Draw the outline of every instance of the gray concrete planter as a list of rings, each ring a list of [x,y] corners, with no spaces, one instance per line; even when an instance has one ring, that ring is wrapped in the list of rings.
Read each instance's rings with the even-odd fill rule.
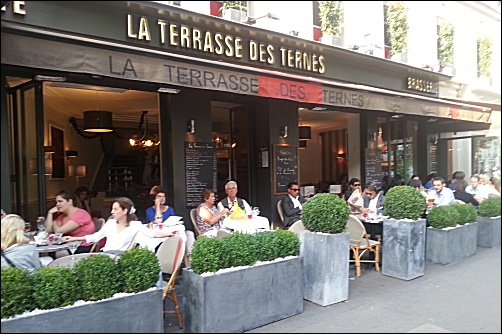
[[[420,276],[424,275],[425,268],[426,230],[426,219],[421,219],[414,221],[409,221],[390,219],[385,219],[383,223],[382,258],[382,274],[393,277],[405,280],[411,280]]]
[[[1,321],[1,333],[125,333],[164,333],[162,289],[156,289],[139,293],[76,306],[51,310],[47,312]]]
[[[482,217],[478,216],[477,219],[478,224],[478,228],[477,245],[481,247],[485,247],[492,248],[497,247],[501,245],[501,217]]]
[[[290,259],[259,265],[207,276],[199,275],[184,267],[179,288],[182,296],[181,309],[185,326],[185,332],[192,333],[219,333],[242,332],[274,322],[303,312],[303,266],[301,257],[294,257]]]
[[[303,238],[304,246],[303,250],[304,266],[304,279],[305,291],[304,298],[319,305],[324,306],[344,301],[348,299],[349,285],[349,266],[350,252],[349,233],[345,232],[334,234],[315,233],[305,230]]]
[[[449,264],[463,259],[476,253],[477,248],[478,224],[477,222],[458,226],[454,228],[443,229],[439,229],[431,227],[427,227],[426,254],[426,260],[439,264]]]

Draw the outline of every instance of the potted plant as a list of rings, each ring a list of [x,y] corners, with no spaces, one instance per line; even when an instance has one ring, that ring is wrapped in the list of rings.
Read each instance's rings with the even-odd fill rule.
[[[156,259],[155,254],[145,249],[135,251],[131,250],[124,253],[125,261],[129,262],[128,252],[135,253],[134,270],[125,265],[120,266],[114,259],[104,255],[97,254],[81,261],[73,268],[46,267],[29,276],[26,271],[16,268],[2,269],[2,333],[67,333],[69,329],[73,332],[150,332],[163,333],[163,312],[162,289],[155,288],[161,265],[151,266],[152,259]],[[141,278],[147,290],[136,293],[118,295],[132,282],[138,282]],[[137,256],[137,252],[141,252],[142,256]],[[145,272],[150,274],[145,279]]]
[[[432,208],[427,217],[428,224],[431,225],[427,228],[426,251],[426,260],[440,264],[449,264],[463,259],[476,253],[477,247],[478,224],[476,223],[477,213],[476,208],[470,204],[452,204],[454,205],[439,206]]]
[[[439,56],[440,72],[449,75],[454,75],[453,61],[454,41],[454,32],[453,25],[450,23],[442,21],[438,26],[438,52]]]
[[[389,1],[387,4],[385,13],[388,26],[387,32],[390,45],[389,55],[395,60],[403,62],[407,61],[406,57],[407,39],[408,26],[407,9],[403,1]]]
[[[426,220],[420,218],[426,207],[425,197],[415,188],[407,186],[395,186],[388,191],[385,198],[384,209],[385,214],[390,218],[384,218],[383,225],[382,258],[382,274],[406,280],[410,280],[423,275],[425,270],[425,252]]]
[[[477,219],[478,225],[478,230],[477,245],[483,247],[493,248],[501,245],[501,206],[500,197],[493,197],[483,201],[478,208],[478,215]]]
[[[319,5],[319,14],[321,22],[321,26],[322,36],[320,40],[322,43],[338,46],[343,46],[343,41],[341,36],[343,23],[343,14],[344,14],[342,1],[318,1]]]
[[[220,9],[222,13],[222,17],[229,20],[239,22],[241,22],[245,20],[247,15],[246,8],[242,5],[242,1],[222,1],[222,5]]]
[[[350,213],[346,202],[337,195],[326,193],[318,193],[304,204],[302,211],[302,221],[306,229],[303,239],[303,248],[305,299],[324,306],[343,301],[348,300],[350,245],[348,231],[344,233]]]
[[[196,239],[191,255],[191,268],[183,268],[180,286],[182,311],[184,318],[186,332],[194,333],[199,332],[209,333],[214,332],[241,332],[292,316],[303,312],[303,274],[301,257],[298,257],[300,245],[298,238],[293,232],[285,230],[259,232],[253,235],[236,232],[220,239],[201,236]],[[264,310],[273,310],[273,312],[264,312]]]

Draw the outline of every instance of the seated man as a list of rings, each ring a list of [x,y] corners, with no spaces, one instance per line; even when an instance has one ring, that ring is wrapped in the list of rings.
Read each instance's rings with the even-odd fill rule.
[[[363,199],[364,201],[364,213],[375,214],[383,215],[384,211],[383,209],[384,205],[385,196],[376,190],[378,189],[373,185],[366,185],[364,192],[365,195]]]
[[[488,193],[486,187],[481,184],[480,183],[480,177],[477,175],[472,175],[470,179],[470,185],[467,186],[465,190],[467,193],[471,194],[478,203],[480,203],[488,198]]]
[[[234,181],[229,181],[225,186],[225,191],[228,197],[223,198],[218,204],[218,209],[221,213],[226,207],[230,212],[234,212],[238,205],[244,212],[248,213],[252,211],[250,205],[243,199],[236,196],[238,191],[237,183]]]
[[[287,187],[288,189],[288,195],[284,196],[282,199],[281,205],[284,217],[284,228],[287,229],[294,223],[299,220],[301,220],[302,208],[306,200],[298,195],[300,188],[297,182],[290,182]]]
[[[433,182],[433,186],[434,190],[429,192],[427,198],[427,204],[430,208],[434,205],[437,206],[448,205],[455,201],[454,195],[452,190],[446,187],[445,188],[445,183],[443,177],[436,177]]]

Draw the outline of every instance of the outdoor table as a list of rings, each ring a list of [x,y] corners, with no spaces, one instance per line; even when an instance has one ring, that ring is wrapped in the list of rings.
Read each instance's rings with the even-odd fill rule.
[[[261,216],[254,216],[253,218],[244,220],[233,220],[228,217],[224,219],[222,227],[226,228],[243,233],[247,233],[249,234],[257,232],[264,230],[270,230],[270,224],[268,218]]]
[[[147,247],[150,251],[155,252],[156,247],[169,237],[162,238],[156,237],[149,237],[144,234],[140,232],[136,235],[136,240],[140,247]],[[171,224],[173,225],[162,224],[162,229],[159,228],[159,224],[155,224],[153,227],[153,231],[172,231],[177,230],[180,237],[186,241],[185,227],[182,222],[181,224]]]
[[[46,253],[55,252],[63,250],[68,250],[69,248],[69,243],[65,243],[57,244],[53,243],[53,244],[50,243],[46,245],[35,245],[38,252],[39,253]]]
[[[358,219],[362,222],[366,229],[367,234],[369,234],[371,239],[376,240],[382,242],[383,232],[383,220],[384,220],[383,216],[377,216],[373,219],[365,218],[361,215],[356,215]],[[381,238],[377,238],[378,235]]]

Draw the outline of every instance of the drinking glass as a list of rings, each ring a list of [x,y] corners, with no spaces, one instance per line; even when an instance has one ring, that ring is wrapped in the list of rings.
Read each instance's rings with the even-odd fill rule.
[[[26,232],[30,232],[31,230],[31,223],[29,221],[25,221],[25,230]]]
[[[253,210],[252,211],[254,212],[255,216],[258,216],[260,213],[259,207],[253,207]]]
[[[74,255],[75,252],[79,246],[81,242],[79,241],[74,241],[69,243],[69,249],[72,254],[72,256],[71,260],[75,260],[76,259]]]
[[[62,242],[62,238],[63,234],[62,232],[55,232],[55,242],[58,243]]]

